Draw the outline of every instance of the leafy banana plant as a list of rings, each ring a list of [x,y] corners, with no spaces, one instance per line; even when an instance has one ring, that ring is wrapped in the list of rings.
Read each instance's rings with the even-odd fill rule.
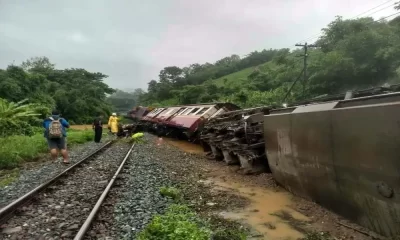
[[[37,117],[41,115],[39,112],[41,107],[36,104],[28,103],[27,104],[28,99],[25,99],[21,101],[17,102],[10,102],[4,99],[0,98],[0,120],[15,121],[21,120],[25,120],[29,119],[33,117]]]

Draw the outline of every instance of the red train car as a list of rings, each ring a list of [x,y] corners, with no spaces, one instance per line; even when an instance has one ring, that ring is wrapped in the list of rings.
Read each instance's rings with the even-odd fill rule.
[[[207,104],[199,104],[175,106],[163,108],[156,108],[144,115],[140,116],[141,112],[137,110],[131,113],[132,118],[140,119],[141,122],[145,129],[155,132],[159,135],[170,136],[193,140],[197,139],[197,134],[204,123],[206,121],[225,112],[240,109],[238,106],[230,103],[211,103]]]

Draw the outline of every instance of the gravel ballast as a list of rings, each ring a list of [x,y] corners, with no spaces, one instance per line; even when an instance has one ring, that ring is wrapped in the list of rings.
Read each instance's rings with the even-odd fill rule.
[[[130,146],[125,143],[115,143],[98,155],[86,162],[71,173],[54,184],[38,195],[33,203],[23,207],[19,210],[19,214],[8,220],[2,227],[1,239],[71,239],[75,235],[93,207],[127,152]]]
[[[161,196],[159,188],[172,186],[172,182],[169,179],[164,169],[154,161],[154,156],[151,149],[147,144],[137,144],[118,179],[108,196],[99,213],[97,219],[89,233],[86,239],[135,239],[136,234],[140,232],[151,220],[155,214],[162,214],[166,208],[172,201],[171,199]]]
[[[166,209],[174,200],[161,196],[160,191],[160,187],[175,187],[181,190],[184,197],[184,202],[189,205],[204,217],[208,219],[212,218],[214,225],[218,227],[229,225],[237,230],[241,226],[233,222],[225,222],[221,219],[211,217],[216,210],[243,206],[247,203],[244,198],[224,192],[225,193],[211,191],[211,187],[204,183],[205,178],[203,170],[197,166],[200,155],[192,154],[188,154],[166,143],[160,146],[155,145],[156,138],[153,135],[145,134],[145,143],[141,143],[136,145],[133,152],[122,173],[116,182],[101,209],[94,224],[91,229],[86,239],[136,239],[135,236],[150,222],[154,215],[164,213]]]
[[[62,160],[58,160],[57,162],[54,162],[49,159],[47,161],[39,163],[35,163],[33,167],[26,167],[21,169],[18,179],[10,184],[6,186],[0,188],[0,208],[3,207],[14,200],[30,191],[36,187],[50,179],[71,165],[67,166],[61,163]],[[72,150],[69,151],[69,154],[71,163],[74,163],[82,159],[86,156],[103,146],[108,139],[104,138],[102,143],[98,143],[90,142],[80,145],[74,146]]]

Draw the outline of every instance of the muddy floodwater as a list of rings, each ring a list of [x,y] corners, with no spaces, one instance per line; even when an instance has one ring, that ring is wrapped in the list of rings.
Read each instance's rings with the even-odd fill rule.
[[[308,224],[309,219],[289,206],[293,205],[292,195],[284,191],[279,191],[260,186],[248,185],[239,181],[232,176],[227,175],[214,169],[207,180],[203,183],[212,185],[214,191],[224,191],[236,194],[249,199],[249,204],[246,208],[217,213],[227,219],[237,220],[242,223],[249,226],[255,230],[259,235],[256,239],[281,240],[295,240],[304,237],[304,226]],[[202,147],[196,144],[164,138],[164,142],[174,146],[186,152],[191,153],[204,155]]]
[[[309,221],[307,217],[289,207],[293,204],[291,195],[285,192],[279,192],[260,187],[248,187],[240,183],[232,181],[233,180],[225,181],[221,178],[213,177],[206,181],[213,185],[215,190],[234,192],[250,200],[250,204],[245,208],[227,212],[222,212],[219,214],[226,218],[240,221],[250,226],[263,236],[258,239],[279,240],[291,240],[291,239],[295,240],[305,236],[298,230],[296,230],[297,225],[302,225]]]
[[[191,143],[186,141],[180,141],[172,139],[164,138],[163,137],[163,141],[180,149],[186,152],[191,153],[204,155],[204,153],[203,149],[200,145]]]

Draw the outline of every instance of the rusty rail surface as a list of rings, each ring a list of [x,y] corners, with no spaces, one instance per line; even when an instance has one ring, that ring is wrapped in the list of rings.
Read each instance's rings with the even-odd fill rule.
[[[81,160],[77,162],[60,173],[46,182],[42,184],[37,187],[6,206],[1,209],[0,210],[0,224],[2,223],[11,217],[13,212],[18,208],[22,206],[28,202],[30,200],[37,194],[45,189],[53,183],[69,172],[73,169],[80,165],[109,146],[113,143],[114,143],[114,140],[111,140],[98,149],[88,155]]]
[[[91,225],[94,220],[96,215],[100,208],[103,202],[106,198],[117,177],[121,171],[124,165],[131,153],[135,145],[136,144],[133,144],[122,161],[119,167],[111,179],[109,183],[101,195],[88,217],[85,221],[81,227],[79,231],[74,238],[74,240],[79,240],[84,239],[86,233],[89,229]]]

